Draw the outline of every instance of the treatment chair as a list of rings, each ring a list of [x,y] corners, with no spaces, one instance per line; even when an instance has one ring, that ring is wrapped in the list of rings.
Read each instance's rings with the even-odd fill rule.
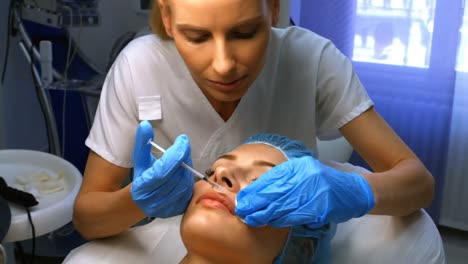
[[[439,233],[431,218],[423,209],[408,216],[402,217],[368,215],[339,224],[335,236],[332,241],[332,263],[356,263],[363,264],[368,263],[391,264],[399,263],[424,264],[445,264],[445,258],[442,241]],[[157,219],[146,225],[135,227],[117,236],[90,242],[72,251],[65,260],[63,264],[98,263],[152,263],[161,263],[166,264],[177,263],[184,256],[186,252],[179,234],[180,216],[168,219]],[[353,149],[343,137],[332,141],[318,141],[318,149],[321,160],[329,165],[341,170],[360,172],[369,172],[364,169],[344,162],[348,161]]]

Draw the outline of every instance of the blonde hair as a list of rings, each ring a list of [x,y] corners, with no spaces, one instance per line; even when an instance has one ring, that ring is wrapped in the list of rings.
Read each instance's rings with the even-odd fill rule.
[[[153,33],[160,37],[161,39],[166,40],[170,40],[172,39],[166,32],[162,18],[161,12],[159,7],[158,0],[152,0],[152,7],[150,19],[149,23]],[[169,8],[170,8],[164,0],[163,3],[164,4],[166,9],[170,12]],[[271,5],[273,2],[273,0],[270,0],[267,2]],[[274,22],[274,27],[276,24],[276,22]]]
[[[165,29],[164,24],[162,20],[162,17],[158,2],[158,0],[153,0],[151,13],[150,20],[150,26],[154,34],[155,34],[164,40],[170,40],[171,38],[167,33]]]

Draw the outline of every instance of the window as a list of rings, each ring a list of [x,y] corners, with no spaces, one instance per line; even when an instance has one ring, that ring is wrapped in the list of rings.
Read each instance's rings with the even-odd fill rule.
[[[435,9],[435,0],[357,0],[357,13],[355,33],[353,60],[357,61],[425,68],[429,67]]]
[[[456,70],[460,72],[468,72],[468,8],[465,8],[463,19],[463,23],[461,28],[460,31],[460,38],[459,53],[457,59],[457,65]]]

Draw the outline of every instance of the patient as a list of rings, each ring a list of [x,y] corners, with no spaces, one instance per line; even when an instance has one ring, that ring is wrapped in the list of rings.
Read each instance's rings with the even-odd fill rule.
[[[272,167],[288,160],[314,154],[303,144],[278,135],[266,134],[258,134],[251,137],[243,144],[232,151],[218,158],[207,172],[211,179],[224,187],[227,191],[223,194],[204,181],[200,181],[195,184],[193,197],[181,221],[181,216],[165,219],[156,219],[146,225],[135,227],[117,236],[90,242],[71,252],[63,263],[69,264],[94,263],[130,263],[138,259],[138,263],[162,263],[166,264],[181,263],[323,263],[330,263],[330,242],[335,230],[335,226],[329,225],[319,229],[310,229],[304,226],[296,226],[285,228],[275,228],[267,226],[259,228],[248,227],[234,214],[235,198],[237,193]]]
[[[258,134],[251,137],[243,144],[227,154],[220,157],[217,160],[207,172],[211,179],[226,188],[226,193],[220,192],[204,181],[200,181],[195,184],[193,196],[181,223],[181,234],[187,253],[181,263],[309,263],[318,261],[316,256],[314,260],[314,242],[319,242],[315,247],[322,257],[329,253],[328,248],[325,244],[330,242],[332,231],[329,226],[319,229],[311,229],[301,226],[285,228],[275,228],[267,226],[256,228],[250,227],[243,223],[234,213],[236,194],[241,190],[274,166],[291,159],[313,154],[301,142],[293,141],[281,136],[272,134]]]
[[[336,226],[313,230],[300,226],[283,229],[275,229],[270,227],[250,228],[242,223],[232,212],[234,197],[236,193],[271,167],[266,161],[275,165],[286,160],[306,155],[313,155],[301,144],[297,144],[279,136],[257,135],[241,146],[214,163],[211,169],[214,173],[211,177],[228,189],[225,200],[211,194],[214,190],[204,182],[196,182],[193,199],[182,222],[180,216],[164,219],[155,219],[150,223],[132,228],[116,236],[92,241],[73,250],[62,263],[67,264],[98,263],[103,264],[138,263],[151,264],[158,263],[169,264],[198,262],[205,263],[299,263],[330,263],[330,241]],[[442,241],[436,227],[428,215],[422,210],[417,214],[403,217],[368,215],[341,224],[334,241],[333,250],[334,263],[417,263],[440,264],[445,263]],[[347,164],[341,164],[337,169],[359,172],[363,169]],[[282,150],[285,155],[278,155],[278,151],[268,145],[272,145]],[[252,165],[252,160],[262,160]],[[252,144],[260,140],[262,144]]]

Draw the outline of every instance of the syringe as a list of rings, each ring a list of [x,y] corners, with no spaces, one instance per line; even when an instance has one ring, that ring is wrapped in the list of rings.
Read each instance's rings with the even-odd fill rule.
[[[225,188],[209,179],[208,180],[208,176],[204,175],[183,162],[182,161],[181,165],[203,180],[204,180],[210,184],[215,188],[219,190],[219,191],[226,192]],[[154,147],[160,151],[164,153],[167,151],[161,147],[151,140],[151,139],[147,142],[150,144]]]

